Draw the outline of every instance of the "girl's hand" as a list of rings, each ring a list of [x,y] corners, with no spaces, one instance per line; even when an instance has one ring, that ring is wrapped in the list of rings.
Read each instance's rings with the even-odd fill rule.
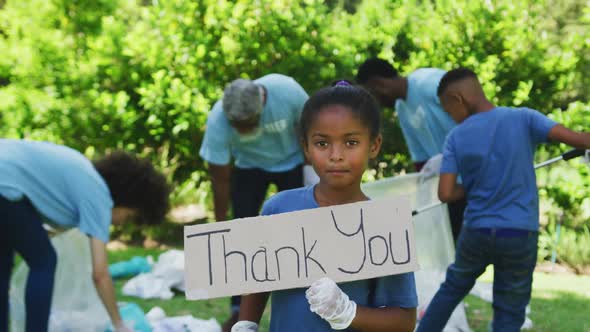
[[[232,326],[231,332],[258,332],[258,324],[254,322],[248,321],[238,321],[237,323]]]
[[[348,296],[343,292],[334,281],[328,278],[322,278],[313,283],[306,292],[306,297],[310,305],[310,310],[317,314],[331,325],[332,329],[339,330],[347,329],[356,315],[356,310],[357,306],[355,302],[350,300]]]

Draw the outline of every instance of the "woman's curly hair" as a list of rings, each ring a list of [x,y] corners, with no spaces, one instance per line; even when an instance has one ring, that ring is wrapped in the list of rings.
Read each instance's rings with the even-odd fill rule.
[[[107,155],[104,157],[93,162],[95,168],[105,181],[110,191],[115,207],[126,207],[138,210],[138,223],[147,224],[155,224],[162,221],[169,208],[169,200],[170,188],[164,176],[154,168],[152,164],[146,159],[141,159],[134,155],[123,151],[117,151]]]

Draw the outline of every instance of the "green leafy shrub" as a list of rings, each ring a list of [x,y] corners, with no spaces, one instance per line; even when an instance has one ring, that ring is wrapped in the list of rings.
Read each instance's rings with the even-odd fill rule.
[[[359,64],[371,55],[390,59],[403,76],[420,67],[452,68],[465,65],[478,72],[487,93],[495,103],[535,108],[576,129],[588,130],[590,83],[590,9],[584,0],[519,1],[421,1],[358,0],[336,1],[239,0],[157,1],[113,0],[86,1],[44,0],[14,1],[5,1],[0,8],[0,121],[0,137],[40,139],[69,145],[93,157],[116,147],[150,157],[176,185],[172,200],[176,203],[197,202],[211,206],[208,177],[198,151],[210,108],[221,95],[225,84],[238,77],[255,78],[268,73],[277,72],[292,76],[310,93],[338,78],[352,78]],[[566,225],[577,229],[588,220],[589,174],[581,167],[561,164],[539,172],[541,195],[547,208],[546,224],[560,210],[566,211]],[[389,176],[413,170],[395,113],[387,108],[383,113],[384,146],[367,179]],[[549,146],[539,149],[538,161],[565,151],[564,147]]]
[[[565,227],[561,227],[559,241],[557,241],[557,231],[556,223],[550,223],[541,233],[539,239],[539,250],[538,261],[550,260],[554,250],[557,252],[556,259],[557,262],[566,264],[579,273],[584,272],[587,267],[590,266],[590,226],[582,226],[580,231]]]

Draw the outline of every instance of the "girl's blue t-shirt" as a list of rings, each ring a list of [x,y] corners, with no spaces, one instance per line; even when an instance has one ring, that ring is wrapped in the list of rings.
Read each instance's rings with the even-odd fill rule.
[[[547,141],[549,132],[557,123],[539,112],[528,108],[497,107],[489,111],[472,115],[452,130],[446,140],[440,172],[460,175],[466,192],[467,204],[464,217],[464,226],[471,228],[510,228],[537,231],[539,226],[539,206],[534,165],[534,154],[537,144]]]
[[[378,278],[376,280],[373,298],[369,299],[370,280],[361,280],[337,284],[357,305],[368,306],[370,300],[375,307],[387,306],[391,307],[412,308],[417,307],[417,296],[414,275],[412,272]],[[271,299],[271,317],[270,332],[317,332],[332,331],[330,325],[316,314],[310,311],[308,302],[305,296],[306,287],[272,292]],[[319,208],[314,196],[314,185],[302,188],[284,191],[276,194],[265,203],[262,210],[262,215],[270,215],[308,209]],[[353,331],[351,328],[344,331]]]
[[[9,200],[17,201],[26,197],[43,217],[54,226],[61,228],[79,228],[81,232],[98,239],[106,243],[109,238],[109,229],[111,222],[113,202],[107,185],[89,160],[77,151],[67,147],[46,142],[5,139],[0,139],[0,195]]]

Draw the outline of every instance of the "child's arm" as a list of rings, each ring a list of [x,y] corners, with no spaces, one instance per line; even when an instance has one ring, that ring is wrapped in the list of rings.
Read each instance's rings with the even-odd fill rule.
[[[229,209],[230,195],[230,181],[232,169],[230,165],[216,165],[209,163],[209,169],[213,191],[214,210],[214,214],[217,222],[227,220],[227,213]]]
[[[462,199],[465,195],[465,192],[463,186],[457,183],[457,174],[451,173],[441,173],[439,178],[438,195],[440,201],[445,203],[452,202]]]
[[[110,317],[112,324],[116,331],[129,331],[124,325],[120,315],[116,300],[116,296],[111,277],[108,270],[108,263],[105,243],[95,238],[91,237],[90,240],[90,245],[92,261],[92,278],[98,294],[106,310]]]
[[[569,129],[563,126],[558,124],[553,127],[549,132],[548,137],[549,139],[561,142],[576,148],[586,149],[590,149],[590,132],[576,132]]]
[[[457,179],[459,171],[458,162],[455,149],[455,136],[453,131],[447,136],[443,150],[443,157],[440,168],[439,175],[438,196],[440,201],[447,203],[457,201],[465,197],[464,187],[460,184],[457,183]]]
[[[385,331],[390,332],[404,331],[412,332],[415,326],[416,314],[415,308],[407,309],[395,307],[390,307],[374,308],[359,306],[353,301],[342,291],[334,281],[328,278],[322,278],[313,283],[306,292],[306,297],[310,305],[310,310],[318,315],[329,323],[333,330],[342,330],[350,327],[363,332],[378,332]]]
[[[259,293],[242,296],[241,301],[239,315],[239,320],[232,328],[231,332],[253,331],[257,331],[258,325],[260,321],[268,300],[269,292]]]

